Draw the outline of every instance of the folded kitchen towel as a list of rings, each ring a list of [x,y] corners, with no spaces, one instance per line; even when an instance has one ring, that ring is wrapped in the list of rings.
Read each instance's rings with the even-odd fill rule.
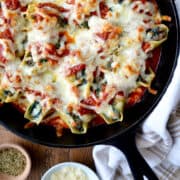
[[[141,127],[141,131],[137,132],[136,139],[136,143],[139,150],[148,163],[153,169],[159,178],[161,180],[176,180],[180,179],[180,58],[179,58],[177,66],[171,82],[165,94],[162,99],[154,110],[149,116]],[[97,172],[102,180],[129,180],[133,179],[128,164],[124,155],[121,151],[116,148],[112,146],[102,145],[96,145],[93,150],[93,156]],[[180,12],[180,0],[176,0],[178,12]]]

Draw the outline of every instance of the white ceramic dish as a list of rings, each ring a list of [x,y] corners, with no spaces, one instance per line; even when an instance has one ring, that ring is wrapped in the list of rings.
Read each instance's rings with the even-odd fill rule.
[[[89,179],[87,180],[100,180],[93,170],[92,170],[87,166],[79,163],[73,162],[63,162],[65,163],[60,163],[56,165],[55,165],[45,172],[46,173],[42,176],[41,180],[50,180],[50,178],[52,174],[53,173],[65,167],[69,167],[68,166],[80,168],[87,176]]]

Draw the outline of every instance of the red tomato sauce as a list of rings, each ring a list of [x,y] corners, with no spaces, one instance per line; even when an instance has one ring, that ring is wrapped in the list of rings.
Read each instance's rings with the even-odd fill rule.
[[[20,4],[19,0],[5,0],[6,7],[11,10],[15,10],[19,8],[20,6]]]

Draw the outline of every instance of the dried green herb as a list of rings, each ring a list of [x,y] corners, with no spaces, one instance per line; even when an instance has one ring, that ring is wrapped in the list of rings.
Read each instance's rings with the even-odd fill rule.
[[[0,151],[0,173],[2,173],[14,176],[20,175],[24,170],[26,165],[26,159],[24,155],[19,151],[14,148],[6,148],[8,149],[4,149]]]
[[[42,58],[38,61],[41,63],[45,63],[49,61],[45,58]]]
[[[59,16],[58,21],[58,25],[59,23],[60,27],[64,27],[63,28],[67,25],[68,25],[68,23],[67,19],[63,18],[64,17]]]
[[[61,45],[59,40],[55,45],[55,48],[58,49],[59,49]]]
[[[88,21],[84,21],[83,24],[82,22],[80,26],[84,28],[89,29]]]

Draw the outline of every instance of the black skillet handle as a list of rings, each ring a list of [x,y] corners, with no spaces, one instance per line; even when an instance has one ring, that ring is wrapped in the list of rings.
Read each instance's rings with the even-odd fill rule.
[[[136,146],[135,139],[135,132],[131,132],[127,134],[125,134],[119,138],[116,138],[116,140],[112,141],[110,144],[115,146],[121,150],[125,155],[126,157],[131,170],[134,178],[136,180],[145,180],[145,176],[147,180],[158,180],[157,176],[155,174],[146,162],[139,152]]]

